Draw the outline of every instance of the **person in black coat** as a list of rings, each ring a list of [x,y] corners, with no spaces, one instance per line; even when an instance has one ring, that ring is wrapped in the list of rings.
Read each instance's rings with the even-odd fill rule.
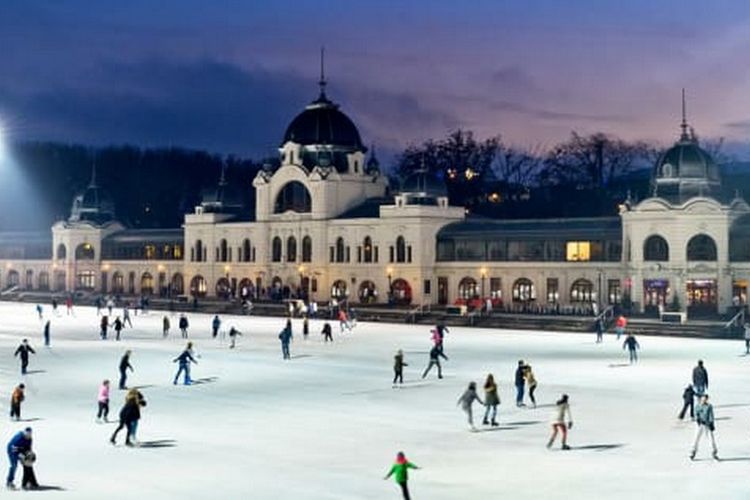
[[[118,317],[117,316],[113,324],[113,327],[116,333],[116,340],[119,341],[120,339],[121,331],[123,330],[123,326],[124,326],[120,318]]]
[[[424,379],[432,368],[434,366],[436,366],[438,371],[438,378],[443,379],[440,361],[440,350],[437,346],[433,346],[429,354],[429,363],[424,372],[423,373],[422,378]]]
[[[14,356],[19,356],[21,361],[21,372],[23,375],[27,374],[27,370],[29,362],[29,354],[36,354],[34,350],[28,343],[28,339],[23,339],[21,344],[15,352]]]
[[[184,339],[188,338],[188,327],[189,325],[187,317],[183,314],[179,317],[179,321],[178,326],[181,332],[181,337]]]
[[[326,322],[323,326],[321,333],[324,335],[324,342],[328,342],[329,341],[333,342],[332,332],[332,328],[330,324],[331,323]]]
[[[126,400],[119,414],[119,424],[110,438],[111,444],[116,444],[116,438],[119,432],[124,428],[126,429],[126,440],[125,444],[128,446],[133,446],[133,442],[137,429],[137,424],[140,418],[140,408],[146,406],[146,401],[142,394],[135,389],[131,389],[126,396]]]
[[[691,420],[694,420],[694,402],[695,392],[692,385],[689,384],[684,390],[682,395],[683,399],[683,406],[678,416],[680,420],[684,419],[688,407],[690,411],[690,416]]]
[[[704,366],[702,360],[698,360],[697,366],[693,369],[692,376],[692,380],[695,393],[696,396],[700,396],[704,394],[708,388],[708,375],[707,371]]]
[[[523,402],[525,386],[525,365],[523,360],[519,360],[517,368],[515,372],[516,401],[516,404],[518,407],[525,406]]]
[[[119,367],[120,376],[119,385],[119,390],[126,390],[127,370],[130,369],[132,373],[134,370],[129,360],[131,354],[131,350],[127,350],[121,359]]]

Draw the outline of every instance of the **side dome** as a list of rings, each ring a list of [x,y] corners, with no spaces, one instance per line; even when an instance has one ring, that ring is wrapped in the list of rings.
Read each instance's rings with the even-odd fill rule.
[[[341,147],[353,150],[364,150],[358,129],[350,118],[340,110],[338,106],[327,98],[323,92],[320,97],[307,106],[302,112],[293,119],[286,131],[282,144],[291,141],[305,146],[320,145]]]

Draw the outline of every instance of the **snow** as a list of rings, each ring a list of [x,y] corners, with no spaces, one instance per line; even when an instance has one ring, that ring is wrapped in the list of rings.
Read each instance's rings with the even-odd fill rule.
[[[741,341],[641,337],[641,363],[627,367],[627,356],[612,335],[596,346],[593,335],[452,328],[446,339],[445,379],[437,380],[434,370],[425,381],[420,380],[430,345],[429,327],[360,322],[353,334],[340,335],[334,322],[334,344],[322,343],[320,321],[311,321],[311,339],[303,341],[300,320],[294,320],[293,360],[282,362],[277,334],[284,324],[280,318],[223,317],[222,331],[234,324],[243,334],[236,350],[228,350],[228,340],[210,339],[210,315],[189,314],[191,337],[200,356],[192,377],[208,382],[188,387],[170,384],[177,365],[171,362],[184,346],[173,318],[171,338],[161,339],[161,311],[133,317],[135,329],[125,329],[123,342],[99,341],[97,316],[92,308],[76,308],[76,317],[51,317],[52,348],[42,346],[42,324],[31,305],[1,303],[0,312],[0,390],[8,396],[21,379],[28,385],[22,415],[33,422],[8,423],[1,428],[4,443],[26,425],[33,425],[37,476],[42,484],[64,488],[53,496],[79,499],[150,498],[206,499],[216,492],[223,498],[288,499],[374,499],[401,498],[395,483],[382,480],[399,449],[423,469],[410,472],[411,495],[416,499],[545,498],[747,498],[746,476],[750,460],[748,364]],[[124,394],[116,389],[119,358],[126,349],[133,349],[131,384],[140,386],[148,402],[138,429],[141,442],[168,440],[170,446],[132,449],[107,443],[115,424],[95,424],[97,389],[103,377],[113,381],[111,417],[116,419]],[[696,426],[676,419],[682,391],[698,358],[704,359],[711,381],[710,392],[718,420],[716,435],[722,462],[711,461],[709,443],[704,440],[695,463],[687,459]],[[481,384],[489,371],[500,383],[499,431],[470,433],[456,400],[471,379]],[[571,451],[546,450],[555,399],[564,392],[570,395],[574,426],[570,434]],[[539,408],[515,408],[512,381],[518,358],[532,364],[538,381]],[[38,350],[29,363],[32,374],[22,378],[13,352],[23,336]],[[391,388],[393,353],[403,348],[407,364],[404,388]],[[475,420],[480,428],[482,409],[475,405]]]

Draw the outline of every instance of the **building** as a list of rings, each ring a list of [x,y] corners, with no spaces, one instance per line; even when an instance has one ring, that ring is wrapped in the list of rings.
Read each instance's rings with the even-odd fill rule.
[[[655,163],[652,196],[636,204],[627,200],[616,217],[527,220],[490,220],[468,216],[463,208],[449,205],[445,187],[417,173],[393,190],[381,173],[374,151],[369,154],[353,121],[328,97],[322,80],[319,96],[290,122],[279,147],[280,168],[260,171],[253,181],[257,205],[253,219],[239,216],[236,199],[223,179],[184,220],[183,227],[155,230],[128,229],[118,222],[111,202],[94,177],[86,190],[75,197],[69,218],[54,225],[50,233],[0,233],[0,290],[94,291],[106,294],[283,297],[302,296],[324,301],[334,297],[360,303],[445,304],[488,298],[497,306],[512,310],[585,310],[628,301],[639,312],[663,306],[707,314],[722,313],[746,299],[750,268],[750,208],[742,198],[723,199],[719,169],[709,154],[699,146],[683,117],[680,139]]]

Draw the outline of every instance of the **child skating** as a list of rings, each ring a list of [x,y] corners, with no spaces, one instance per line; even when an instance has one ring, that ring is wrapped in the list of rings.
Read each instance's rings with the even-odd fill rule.
[[[21,383],[14,389],[11,396],[10,407],[10,418],[19,421],[21,418],[21,404],[25,399],[25,384]]]
[[[329,322],[325,322],[322,329],[321,333],[324,337],[324,342],[333,342],[332,332],[332,328]]]
[[[419,467],[407,460],[403,452],[398,452],[395,462],[388,473],[384,478],[385,481],[393,475],[396,483],[401,489],[404,500],[410,500],[410,496],[408,488],[408,469],[420,469]]]
[[[393,385],[395,388],[398,380],[398,384],[403,384],[403,367],[408,366],[408,364],[404,362],[404,356],[402,350],[398,350],[394,358],[394,374]]]
[[[552,434],[547,444],[547,448],[551,448],[555,441],[559,430],[562,435],[562,450],[569,450],[570,448],[567,444],[567,438],[568,430],[571,429],[573,424],[570,409],[568,394],[563,394],[561,398],[556,403],[555,413],[552,423]]]
[[[476,390],[476,383],[472,381],[469,383],[468,387],[460,397],[457,402],[457,406],[461,405],[462,410],[466,413],[470,430],[475,431],[477,430],[473,422],[473,404],[475,400],[484,406],[484,402],[478,397]]]
[[[97,401],[98,407],[96,422],[108,422],[109,407],[110,397],[110,381],[106,378],[102,383],[99,389]]]

